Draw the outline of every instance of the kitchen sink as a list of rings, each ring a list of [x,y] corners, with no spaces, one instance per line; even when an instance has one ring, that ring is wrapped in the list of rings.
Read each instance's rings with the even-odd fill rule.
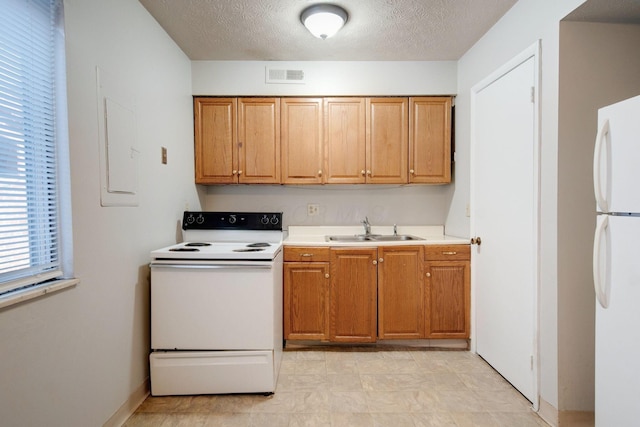
[[[368,241],[377,242],[375,241],[382,242],[406,241],[415,240],[423,240],[425,239],[410,235],[378,235],[372,234],[370,235],[346,235],[326,236],[326,241],[331,242],[364,242]]]
[[[417,236],[407,235],[382,235],[372,240],[381,241],[399,241],[420,240],[424,240],[423,238],[415,237]]]

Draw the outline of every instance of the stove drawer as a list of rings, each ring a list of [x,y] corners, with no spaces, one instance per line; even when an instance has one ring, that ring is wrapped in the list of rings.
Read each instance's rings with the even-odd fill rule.
[[[271,393],[275,391],[277,377],[273,351],[221,351],[217,352],[155,352],[150,355],[151,392],[152,396],[246,393]]]

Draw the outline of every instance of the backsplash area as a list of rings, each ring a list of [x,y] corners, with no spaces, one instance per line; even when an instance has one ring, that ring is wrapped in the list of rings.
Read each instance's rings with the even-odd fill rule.
[[[453,185],[430,186],[418,185],[391,186],[375,185],[291,186],[268,185],[231,185],[227,186],[208,186],[204,195],[203,210],[217,211],[283,211],[283,227],[291,225],[357,225],[366,215],[372,225],[391,225],[395,223],[405,225],[440,225],[445,223],[454,189]],[[318,205],[317,215],[308,215],[308,204]]]

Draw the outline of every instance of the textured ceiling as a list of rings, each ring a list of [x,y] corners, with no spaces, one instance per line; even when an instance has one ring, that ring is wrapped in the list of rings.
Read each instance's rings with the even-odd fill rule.
[[[139,0],[143,5],[192,60],[262,60],[295,61],[318,60],[326,61],[359,60],[397,61],[410,60],[457,60],[492,26],[515,4],[517,0],[337,0],[329,2],[341,6],[349,12],[348,22],[336,36],[326,40],[316,39],[304,28],[299,19],[302,10],[319,1],[305,0]]]

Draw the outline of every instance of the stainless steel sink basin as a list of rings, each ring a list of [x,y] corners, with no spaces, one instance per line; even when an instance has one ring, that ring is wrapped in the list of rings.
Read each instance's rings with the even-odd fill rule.
[[[331,242],[364,242],[368,241],[377,242],[375,241],[384,242],[404,241],[417,240],[423,240],[425,239],[410,235],[377,235],[373,234],[371,235],[346,235],[326,236],[326,241]]]
[[[415,237],[417,236],[407,235],[382,235],[372,240],[381,241],[399,241],[420,240],[424,240],[423,238]]]
[[[337,235],[335,236],[326,236],[326,241],[347,242],[354,242],[371,241],[378,237],[382,237],[378,235]]]

